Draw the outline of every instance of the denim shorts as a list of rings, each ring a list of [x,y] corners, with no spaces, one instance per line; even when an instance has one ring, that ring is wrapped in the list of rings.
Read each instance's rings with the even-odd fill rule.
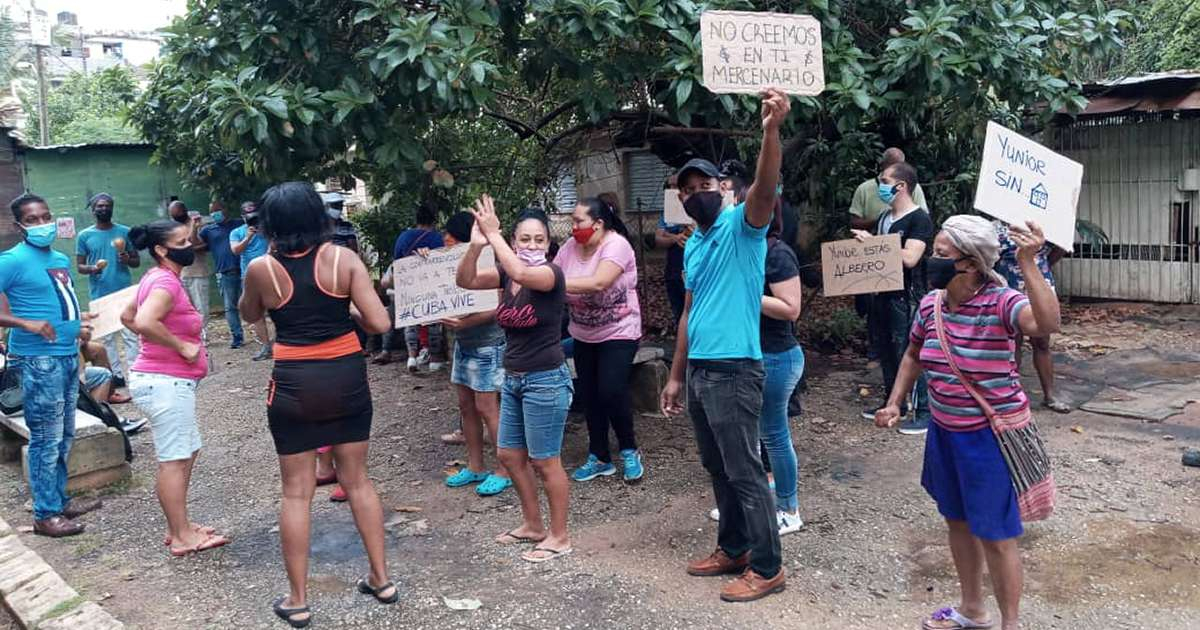
[[[83,382],[86,391],[90,393],[93,390],[111,381],[113,377],[112,372],[107,368],[95,366],[89,366],[84,369]]]
[[[499,392],[504,382],[503,356],[506,346],[505,342],[498,345],[473,348],[464,348],[456,341],[454,345],[453,363],[450,380],[453,384],[462,385],[476,392]]]
[[[531,459],[539,460],[554,458],[560,454],[566,419],[573,395],[573,386],[568,368],[565,363],[557,368],[540,372],[520,373],[510,372],[505,375],[501,395],[500,417],[497,444],[499,448],[526,450]]]
[[[163,462],[189,459],[201,448],[202,444],[195,413],[195,400],[196,380],[135,371],[131,373],[128,385],[133,401],[148,417],[151,425],[157,460]]]

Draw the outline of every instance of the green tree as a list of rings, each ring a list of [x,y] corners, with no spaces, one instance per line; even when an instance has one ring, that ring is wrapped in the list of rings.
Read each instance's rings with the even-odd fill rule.
[[[441,195],[457,206],[470,194],[459,182],[494,187],[499,173],[524,180],[512,188],[528,200],[593,133],[607,132],[627,143],[648,143],[669,158],[687,149],[715,158],[723,152],[754,154],[758,113],[755,98],[712,94],[701,87],[699,13],[712,7],[810,13],[822,21],[827,89],[821,96],[797,99],[785,149],[786,194],[821,218],[843,215],[854,184],[870,175],[880,146],[893,143],[907,148],[941,209],[965,209],[985,121],[991,118],[1035,133],[1056,111],[1082,108],[1080,89],[1088,63],[1119,49],[1131,15],[1096,0],[970,0],[898,3],[893,0],[782,0],[765,2],[664,0],[446,0],[434,3],[393,0],[276,0],[258,3],[212,0],[196,4],[170,28],[164,58],[132,116],[163,157],[194,168],[216,162],[241,168],[203,170],[202,186],[228,186],[231,179],[273,181],[287,178],[358,174],[385,203]],[[457,179],[454,188],[437,187],[423,165],[433,159]],[[465,176],[454,165],[503,162],[507,155],[511,166]]]
[[[92,74],[72,73],[59,85],[47,92],[47,115],[50,144],[69,144],[111,142],[142,142],[141,132],[127,123],[125,111],[138,96],[138,87],[131,70],[122,66],[115,66]],[[27,138],[39,138],[40,126],[35,95],[25,94],[23,99],[28,121]]]
[[[1130,3],[1130,10],[1134,12],[1141,27],[1131,42],[1121,61],[1120,71],[1125,74],[1178,70],[1200,70],[1200,3],[1192,0],[1155,0]]]

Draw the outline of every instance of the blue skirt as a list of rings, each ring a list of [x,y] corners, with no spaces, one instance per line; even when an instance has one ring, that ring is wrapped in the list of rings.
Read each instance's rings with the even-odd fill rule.
[[[952,432],[931,423],[927,433],[922,480],[922,485],[937,504],[939,511],[946,519],[966,521],[972,534],[980,539],[996,541],[1018,537],[1023,533],[1016,493],[997,441],[990,427],[968,432]]]

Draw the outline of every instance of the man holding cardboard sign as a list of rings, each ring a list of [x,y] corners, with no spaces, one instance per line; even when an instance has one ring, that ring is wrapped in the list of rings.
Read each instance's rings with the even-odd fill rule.
[[[900,239],[904,286],[903,290],[872,294],[868,320],[870,341],[875,349],[882,368],[885,395],[891,391],[908,344],[909,334],[915,309],[926,292],[925,261],[928,248],[935,234],[934,226],[928,212],[913,200],[911,192],[917,189],[916,169],[903,161],[884,168],[878,178],[877,195],[890,208],[879,216],[875,231],[876,235],[898,235]],[[913,390],[915,417],[904,421],[898,429],[902,434],[920,435],[926,432],[930,418],[926,385],[922,375]],[[873,405],[862,412],[862,417],[873,421],[878,407]],[[857,240],[864,241],[871,237],[871,232],[851,230]]]

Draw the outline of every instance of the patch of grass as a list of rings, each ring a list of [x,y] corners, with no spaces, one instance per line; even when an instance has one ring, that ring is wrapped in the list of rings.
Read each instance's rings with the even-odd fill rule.
[[[43,623],[64,615],[72,611],[81,604],[87,600],[82,595],[78,595],[59,604],[46,613],[38,622],[39,625]]]
[[[85,556],[101,548],[104,542],[102,538],[99,534],[87,533],[69,538],[69,543],[75,556],[78,558]]]
[[[99,489],[97,493],[101,496],[123,495],[135,490],[145,487],[147,483],[143,477],[134,473],[132,473],[119,481]]]

